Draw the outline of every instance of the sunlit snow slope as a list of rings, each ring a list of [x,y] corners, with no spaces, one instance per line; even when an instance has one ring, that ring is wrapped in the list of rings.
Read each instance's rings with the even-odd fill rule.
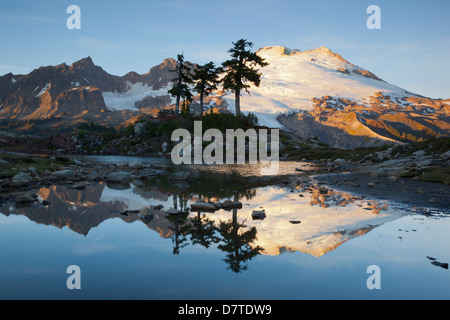
[[[262,74],[261,85],[250,89],[250,95],[243,93],[241,100],[241,108],[243,112],[252,112],[257,114],[260,119],[261,124],[269,126],[280,126],[273,115],[292,112],[297,112],[301,110],[312,110],[313,106],[311,99],[329,96],[351,99],[363,103],[362,99],[370,96],[377,92],[403,97],[410,95],[404,90],[379,79],[371,73],[350,63],[337,54],[324,47],[306,51],[292,50],[279,46],[261,48],[257,53],[270,64],[260,70]],[[230,107],[230,111],[234,111],[234,94],[230,93],[225,96]]]

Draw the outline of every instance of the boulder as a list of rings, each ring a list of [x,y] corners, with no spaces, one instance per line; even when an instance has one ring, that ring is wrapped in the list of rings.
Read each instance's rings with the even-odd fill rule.
[[[36,200],[34,196],[30,194],[21,194],[17,196],[16,195],[15,202],[18,203],[30,203],[35,201]]]
[[[422,150],[421,150],[414,152],[413,155],[416,156],[422,156],[426,155],[426,151]]]
[[[139,211],[139,216],[146,219],[149,219],[154,217],[154,213],[153,213],[151,208],[147,206],[143,208]]]
[[[222,202],[222,204],[223,208],[228,209],[232,209],[234,207],[233,203],[234,202],[230,200],[226,200]]]
[[[448,263],[443,263],[436,261],[430,262],[434,265],[445,269],[448,269]]]
[[[33,178],[27,173],[19,173],[13,177],[9,183],[10,186],[15,187],[22,187],[30,185],[33,181]]]
[[[190,173],[186,171],[180,171],[175,173],[170,176],[169,177],[170,180],[188,180],[190,177]]]
[[[86,184],[82,183],[74,183],[76,184],[72,185],[72,188],[78,190],[85,190],[86,188]]]
[[[102,179],[102,178],[96,171],[92,171],[87,177],[87,180],[90,181],[98,181]]]
[[[198,212],[214,212],[217,210],[215,205],[211,203],[201,202],[197,202],[192,204],[191,205],[191,211]]]
[[[162,152],[165,153],[167,153],[169,150],[169,143],[165,142],[163,142],[161,148],[162,148]]]
[[[122,171],[118,171],[120,172],[115,172],[111,173],[107,176],[105,180],[108,182],[115,183],[128,183],[129,181],[132,177],[130,173]]]
[[[140,169],[142,168],[142,164],[138,162],[134,161],[130,163],[129,162],[128,166],[133,169]]]
[[[52,175],[58,178],[63,179],[71,179],[75,178],[75,173],[73,170],[69,169],[64,169],[66,170],[61,170],[53,172]]]
[[[189,213],[187,212],[175,209],[171,209],[167,211],[165,211],[166,216],[167,215],[185,215]]]
[[[136,123],[134,127],[134,135],[136,136],[140,136],[144,134],[145,133],[146,125],[145,123]]]
[[[255,220],[264,220],[266,217],[265,210],[261,210],[263,211],[253,211],[252,214],[252,219]]]
[[[450,158],[450,150],[440,155],[441,158],[445,160],[449,160]]]

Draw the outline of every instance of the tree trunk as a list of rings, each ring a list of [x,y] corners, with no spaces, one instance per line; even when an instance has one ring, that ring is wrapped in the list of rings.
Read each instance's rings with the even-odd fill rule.
[[[180,96],[178,93],[176,100],[175,114],[178,116],[179,115],[180,105]]]
[[[235,115],[238,116],[239,116],[241,111],[240,110],[240,90],[236,90],[235,95]]]
[[[177,86],[178,90],[176,102],[176,107],[175,112],[178,117],[180,109],[181,92],[182,86],[183,70],[183,66],[184,65],[180,64],[178,72],[178,77]]]
[[[200,96],[200,116],[202,116],[204,111],[204,106],[203,99],[204,93],[205,92],[201,91]]]

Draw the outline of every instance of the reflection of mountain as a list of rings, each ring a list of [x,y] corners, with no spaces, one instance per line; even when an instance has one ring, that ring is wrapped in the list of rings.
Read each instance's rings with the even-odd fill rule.
[[[103,203],[98,201],[105,187],[103,183],[87,186],[85,190],[78,190],[60,186],[52,186],[49,188],[41,188],[36,193],[40,199],[49,202],[48,206],[17,207],[9,208],[10,213],[23,215],[36,223],[55,226],[59,228],[67,227],[72,230],[83,235],[87,235],[91,229],[98,226],[105,220],[118,217],[114,212],[120,212],[125,209],[123,203]],[[135,219],[125,216],[120,216],[125,222],[133,222]],[[2,207],[2,211],[6,210]]]
[[[163,237],[171,237],[171,232],[169,228],[170,224],[164,217],[164,213],[156,213],[153,219],[150,221],[142,219],[136,214],[125,215],[119,214],[128,210],[133,210],[140,209],[146,205],[152,204],[153,201],[138,196],[134,198],[129,194],[134,189],[122,190],[116,190],[109,188],[105,183],[99,183],[95,185],[87,185],[85,190],[78,190],[63,186],[52,186],[48,188],[41,188],[36,193],[41,201],[46,201],[50,203],[47,206],[37,205],[26,207],[12,205],[0,208],[0,212],[7,215],[12,214],[20,214],[39,224],[50,225],[60,228],[66,227],[82,235],[87,235],[91,229],[98,226],[103,222],[109,219],[115,218],[119,218],[128,223],[141,220],[151,229],[155,230]],[[116,193],[123,196],[114,198],[110,195]],[[165,198],[162,194],[157,198]],[[139,199],[138,203],[135,199]]]
[[[62,186],[53,186],[49,188],[43,188],[37,191],[38,197],[49,202],[48,206],[17,207],[13,205],[0,208],[4,214],[22,214],[37,223],[56,226],[60,228],[67,227],[80,234],[87,235],[92,228],[100,225],[103,221],[113,218],[119,218],[128,223],[140,220],[164,238],[186,237],[190,234],[194,244],[211,240],[215,243],[222,227],[233,218],[234,224],[240,226],[239,236],[250,230],[254,230],[256,238],[251,241],[252,246],[262,248],[261,254],[277,255],[287,251],[299,251],[319,257],[335,249],[345,242],[365,234],[377,226],[398,218],[399,214],[391,211],[387,206],[374,201],[364,202],[350,195],[311,185],[298,190],[290,190],[274,187],[257,188],[254,197],[241,199],[244,208],[232,213],[224,210],[209,214],[192,213],[186,220],[177,220],[178,225],[163,212],[171,208],[189,206],[198,195],[171,195],[156,188],[142,189],[135,186],[125,190],[117,190],[102,183],[87,186],[85,190],[77,190]],[[138,210],[153,205],[164,205],[164,210],[152,212],[154,218],[144,219],[135,213],[119,214],[128,210]],[[252,220],[252,211],[265,209],[267,217],[263,220]],[[196,215],[199,222],[203,215],[209,223],[203,231],[196,221],[191,219]],[[212,238],[204,239],[205,235]]]
[[[319,257],[335,249],[347,241],[365,234],[380,225],[398,218],[399,214],[391,211],[388,207],[376,202],[369,203],[359,201],[350,195],[329,190],[327,195],[321,193],[317,187],[310,187],[300,198],[299,193],[292,193],[283,189],[272,187],[259,189],[254,198],[244,204],[243,209],[239,211],[238,216],[249,228],[256,227],[257,231],[255,245],[261,246],[264,250],[261,254],[277,255],[287,251],[291,252],[298,251],[310,254]],[[264,220],[252,220],[252,210],[260,210],[264,209],[267,216]],[[229,220],[229,213],[219,212],[209,217],[217,222]]]

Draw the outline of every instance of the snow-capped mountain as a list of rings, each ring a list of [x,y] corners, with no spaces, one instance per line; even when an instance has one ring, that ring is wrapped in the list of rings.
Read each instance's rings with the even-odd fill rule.
[[[252,112],[258,116],[260,125],[290,131],[303,138],[318,137],[321,141],[334,146],[350,148],[394,141],[419,141],[433,136],[450,135],[450,100],[430,99],[407,91],[384,81],[369,71],[352,64],[339,55],[324,47],[306,51],[292,50],[279,46],[262,48],[257,52],[269,65],[260,70],[262,75],[260,87],[250,87],[250,95],[244,92],[241,99],[241,111],[245,113]],[[109,74],[87,57],[70,65],[63,64],[39,68],[27,75],[6,74],[0,78],[0,120],[24,120],[62,117],[66,126],[83,121],[107,121],[116,125],[144,114],[155,114],[159,109],[173,106],[174,101],[167,92],[174,78],[175,60],[169,58],[143,75],[132,72],[120,77]],[[214,108],[222,112],[234,112],[234,93],[219,91],[205,100],[205,108]],[[199,105],[197,96],[191,106],[194,110]]]
[[[324,47],[303,52],[296,50],[291,50],[284,47],[277,46],[261,48],[257,53],[270,64],[261,70],[262,74],[261,86],[250,88],[250,95],[243,94],[242,101],[242,108],[244,112],[253,112],[261,115],[270,114],[282,114],[304,110],[309,111],[313,110],[314,106],[312,99],[327,96],[345,98],[364,103],[364,99],[378,92],[401,97],[409,95],[406,91],[383,81],[371,73],[350,63],[337,54]],[[230,105],[234,104],[234,95],[228,95],[224,98],[230,101]],[[279,126],[280,124],[272,123]]]
[[[169,83],[173,80],[173,74],[169,71],[175,68],[176,62],[172,59],[167,59],[159,65],[150,69],[148,73],[140,75],[134,72],[130,72],[121,77],[111,75],[95,64],[89,56],[70,65],[62,64],[55,66],[42,67],[33,71],[27,75],[14,75],[10,73],[0,77],[0,118],[20,120],[37,119],[43,119],[67,114],[78,115],[83,112],[100,113],[107,111],[137,110],[146,107],[156,107],[168,105],[172,102],[167,92]]]

